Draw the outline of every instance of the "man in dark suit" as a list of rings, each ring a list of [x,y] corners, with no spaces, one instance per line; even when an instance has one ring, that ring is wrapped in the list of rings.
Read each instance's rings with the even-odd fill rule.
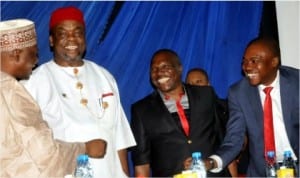
[[[216,96],[212,88],[208,86],[198,87],[196,86],[184,85],[181,80],[182,68],[179,57],[174,51],[167,49],[161,49],[154,54],[152,58],[150,75],[152,83],[156,89],[153,93],[138,101],[132,105],[132,114],[131,125],[137,144],[132,150],[132,156],[135,167],[135,177],[171,177],[184,169],[183,165],[183,161],[192,155],[192,152],[201,151],[203,158],[211,155],[220,143],[220,139],[217,135],[221,131],[214,117],[214,109],[216,100]],[[224,173],[215,174],[209,173],[208,176],[220,176]],[[183,107],[184,111],[179,108]]]
[[[227,132],[223,143],[216,152],[216,154],[205,160],[206,163],[210,162],[212,164],[206,164],[211,171],[215,171],[226,166],[229,162],[233,160],[240,151],[244,140],[245,133],[248,132],[249,159],[249,164],[247,172],[247,177],[262,177],[266,176],[265,169],[266,165],[265,161],[264,130],[263,106],[266,95],[263,91],[265,87],[273,87],[271,91],[273,123],[274,129],[276,159],[279,163],[283,161],[283,152],[291,149],[293,158],[299,160],[299,70],[294,68],[284,66],[280,66],[280,50],[278,45],[274,40],[263,38],[258,38],[251,41],[246,48],[243,59],[242,68],[246,77],[232,86],[229,91],[229,98],[228,96],[230,116],[227,126]]]

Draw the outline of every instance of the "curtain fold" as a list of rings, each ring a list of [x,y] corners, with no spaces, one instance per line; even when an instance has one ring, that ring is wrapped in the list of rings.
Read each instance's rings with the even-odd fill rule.
[[[184,80],[186,74],[189,69],[195,67],[200,67],[207,70],[211,83],[221,98],[226,98],[229,86],[241,78],[241,60],[246,44],[253,38],[258,36],[263,3],[259,1],[147,1],[124,1],[121,9],[112,24],[103,42],[99,42],[115,4],[115,1],[1,1],[1,20],[16,18],[27,18],[34,21],[37,29],[39,53],[39,64],[43,63],[53,58],[49,46],[48,38],[49,32],[48,25],[51,13],[55,8],[71,5],[78,7],[83,11],[86,22],[87,51],[85,57],[107,68],[115,77],[119,86],[123,108],[130,119],[130,107],[132,103],[140,99],[153,90],[151,86],[149,77],[150,59],[153,53],[160,48],[170,48],[176,51],[181,58],[184,69],[182,79]]]
[[[108,69],[115,77],[118,83],[123,107],[128,118],[130,121],[130,108],[132,103],[142,98],[153,90],[149,76],[150,60],[153,53],[160,48],[170,48],[177,52],[181,59],[183,66],[183,81],[189,68],[200,67],[207,71],[211,83],[219,97],[226,98],[229,86],[242,77],[241,66],[242,57],[246,44],[253,38],[258,36],[262,12],[263,3],[259,1],[148,1],[124,1],[122,7],[111,25],[107,34],[101,43],[98,41],[106,28],[116,2],[112,1],[1,1],[1,20],[6,20],[14,18],[27,18],[34,21],[37,29],[39,53],[39,65],[53,58],[49,45],[49,21],[51,13],[55,8],[72,5],[78,7],[83,11],[86,22],[86,28],[87,50],[85,58],[91,60]]]
[[[123,7],[104,43],[99,48],[98,58],[100,63],[108,68],[115,76],[121,89],[121,95],[124,106],[127,114],[130,115],[129,110],[129,106],[135,101],[142,98],[152,90],[149,80],[149,69],[150,59],[152,55],[157,49],[164,48],[170,48],[176,51],[181,58],[184,69],[182,79],[184,80],[186,73],[190,68],[197,67],[201,67],[208,71],[211,82],[220,98],[226,98],[228,89],[230,85],[238,80],[242,77],[241,68],[241,61],[245,46],[250,40],[258,35],[259,31],[262,8],[262,2],[197,2],[180,2],[126,2]]]

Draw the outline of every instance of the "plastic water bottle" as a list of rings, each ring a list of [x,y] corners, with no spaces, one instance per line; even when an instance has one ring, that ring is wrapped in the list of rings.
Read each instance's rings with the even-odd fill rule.
[[[296,177],[297,173],[296,170],[296,166],[295,162],[292,157],[291,152],[289,149],[288,151],[284,151],[284,156],[283,160],[282,165],[278,171],[277,172],[278,177],[282,178],[283,177]]]
[[[298,173],[295,171],[297,171],[296,166],[296,164],[292,157],[292,154],[290,150],[286,150],[288,151],[284,151],[284,153],[283,166],[289,169],[293,169],[293,172],[294,176],[297,176]]]
[[[269,151],[267,152],[266,167],[266,177],[271,178],[277,177],[276,172],[277,167],[276,165],[275,152],[273,151]]]
[[[192,159],[191,170],[196,173],[198,178],[206,178],[207,176],[207,175],[204,163],[203,162],[201,157],[201,155],[202,157],[201,152],[196,152],[192,153]]]
[[[74,177],[77,178],[93,178],[93,171],[89,162],[89,158],[88,155],[84,154],[82,154],[77,157],[77,165],[75,169]]]
[[[286,151],[284,151],[284,153],[283,166],[287,167],[285,168],[290,168],[294,169],[295,163],[292,157],[292,154],[290,150]]]

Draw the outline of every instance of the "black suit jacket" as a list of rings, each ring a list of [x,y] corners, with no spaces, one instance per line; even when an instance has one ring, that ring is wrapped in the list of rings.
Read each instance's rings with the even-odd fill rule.
[[[138,145],[132,148],[132,155],[134,165],[150,164],[152,171],[152,175],[156,177],[169,177],[181,172],[183,169],[183,162],[186,158],[191,156],[194,151],[200,151],[205,159],[212,154],[220,143],[217,136],[220,131],[218,125],[216,128],[214,113],[216,95],[211,87],[201,87],[186,85],[185,87],[189,101],[190,115],[190,133],[189,137],[186,137],[181,129],[172,117],[170,113],[164,104],[162,99],[158,92],[156,91],[137,102],[132,105],[132,114],[131,125],[137,144]],[[191,143],[187,142],[191,139]]]

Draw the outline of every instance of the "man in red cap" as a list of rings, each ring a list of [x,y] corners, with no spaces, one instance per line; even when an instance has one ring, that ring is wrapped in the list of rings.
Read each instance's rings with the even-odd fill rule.
[[[84,26],[85,26],[84,18],[82,12],[77,8],[70,6],[72,7],[68,7],[60,8],[53,12],[50,20],[49,27],[51,29],[56,25],[61,22],[65,20],[69,20],[71,19],[80,23]]]
[[[51,130],[42,118],[41,111],[37,104],[23,86],[16,79],[28,78],[37,62],[37,45],[34,23],[26,19],[14,19],[0,22],[0,60],[1,64],[0,79],[0,118],[1,122],[0,127],[0,161],[1,165],[0,172],[0,177],[62,177],[73,172],[76,161],[77,154],[87,153],[90,157],[103,157],[105,153],[105,149],[106,143],[102,140],[95,140],[85,143],[70,143],[54,140]]]
[[[83,58],[84,53],[86,49],[85,32],[85,24],[83,14],[78,8],[72,7],[64,7],[56,10],[52,13],[50,20],[50,45],[53,50],[54,55],[54,59],[42,65],[35,70],[28,81],[24,81],[24,85],[41,106],[44,118],[53,130],[55,139],[56,138],[71,142],[84,141],[96,138],[101,138],[107,142],[107,147],[105,156],[101,159],[90,159],[95,178],[122,178],[128,176],[127,153],[127,148],[136,144],[127,119],[123,110],[120,100],[117,84],[113,76],[103,67]]]

